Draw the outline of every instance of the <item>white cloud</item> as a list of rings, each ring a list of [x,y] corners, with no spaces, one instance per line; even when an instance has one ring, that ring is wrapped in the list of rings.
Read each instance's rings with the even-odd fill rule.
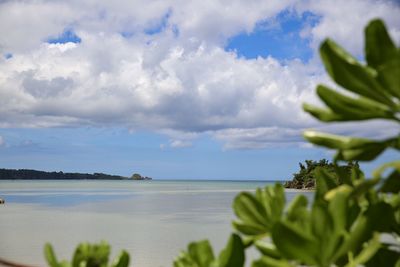
[[[248,148],[261,148],[273,145],[289,145],[302,142],[299,134],[304,127],[322,127],[301,110],[301,102],[317,102],[314,93],[315,84],[328,81],[320,65],[302,63],[298,60],[280,61],[272,57],[252,59],[238,58],[234,52],[226,52],[223,48],[229,37],[244,31],[251,32],[257,23],[264,20],[272,20],[282,11],[288,8],[300,13],[310,11],[322,17],[317,25],[308,25],[303,32],[304,37],[310,38],[314,47],[326,36],[331,36],[351,51],[360,54],[362,41],[361,32],[369,18],[380,16],[387,22],[395,39],[399,37],[400,25],[397,19],[398,7],[388,1],[361,1],[349,0],[336,4],[318,1],[176,1],[73,1],[12,1],[0,3],[0,53],[13,53],[13,58],[0,58],[0,127],[44,127],[89,125],[96,126],[123,126],[133,131],[145,129],[163,133],[171,138],[169,147],[189,146],[201,133],[207,133],[222,141],[227,149]],[[56,36],[67,28],[73,29],[81,39],[81,43],[49,44],[44,42],[49,36]],[[145,29],[155,28],[165,27],[164,31],[151,35],[144,34]],[[121,33],[127,34],[130,38],[124,38]],[[370,135],[374,135],[371,130],[365,129]],[[364,15],[355,17],[354,12]]]
[[[297,4],[296,8],[298,12],[310,12],[321,17],[318,25],[306,27],[303,32],[303,36],[311,38],[313,48],[317,49],[320,43],[326,38],[331,38],[344,47],[352,53],[358,56],[362,56],[364,47],[364,28],[368,21],[375,18],[383,18],[389,28],[392,36],[398,45],[400,42],[400,21],[397,16],[400,12],[400,6],[396,1],[358,0],[343,0],[333,1],[305,0]]]
[[[172,140],[170,144],[170,147],[174,148],[178,148],[191,147],[192,145],[192,143],[187,141],[177,140]]]
[[[5,142],[3,137],[1,135],[0,138],[0,147],[6,144],[5,143]]]

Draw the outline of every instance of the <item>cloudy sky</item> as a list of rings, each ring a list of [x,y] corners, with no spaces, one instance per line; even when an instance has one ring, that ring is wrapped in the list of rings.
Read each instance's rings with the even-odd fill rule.
[[[307,159],[331,158],[333,153],[310,146],[302,140],[301,133],[304,129],[311,128],[342,134],[354,134],[379,138],[399,130],[394,125],[378,122],[332,126],[320,124],[301,110],[302,102],[319,103],[313,94],[317,83],[331,83],[325,73],[318,56],[318,44],[329,36],[363,61],[363,28],[370,19],[378,17],[383,18],[395,43],[400,44],[400,3],[396,1],[350,0],[329,1],[257,0],[202,0],[197,1],[163,0],[156,1],[140,0],[99,1],[95,0],[56,0],[14,1],[0,0],[0,168],[29,168],[53,171],[103,172],[130,176],[134,171],[160,179],[288,179],[298,167],[298,162]],[[379,160],[386,160],[395,157],[394,152],[388,152]]]

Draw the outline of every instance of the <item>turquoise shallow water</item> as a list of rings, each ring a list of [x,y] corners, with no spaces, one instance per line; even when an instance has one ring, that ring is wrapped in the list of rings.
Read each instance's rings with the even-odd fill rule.
[[[172,260],[190,241],[209,238],[216,250],[220,250],[224,245],[231,230],[230,223],[234,217],[231,206],[234,196],[241,191],[253,191],[258,187],[262,187],[275,182],[257,181],[0,181],[0,196],[6,200],[6,204],[0,206],[0,257],[40,266],[44,265],[42,247],[45,242],[52,242],[60,258],[67,258],[71,255],[76,244],[82,241],[96,242],[102,240],[108,240],[112,245],[114,253],[125,247],[131,254],[133,266],[144,267],[171,266]],[[298,193],[290,190],[287,194],[288,201]],[[307,193],[309,197],[313,193]]]

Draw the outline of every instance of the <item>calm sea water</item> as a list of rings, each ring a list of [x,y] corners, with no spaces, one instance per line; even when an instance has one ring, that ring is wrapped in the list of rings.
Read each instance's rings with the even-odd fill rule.
[[[0,181],[0,197],[6,199],[6,205],[0,205],[0,257],[28,264],[45,266],[42,250],[45,242],[52,242],[60,259],[69,259],[77,243],[84,241],[97,242],[106,239],[112,246],[112,258],[121,249],[127,249],[132,257],[133,266],[146,267],[171,266],[174,257],[178,255],[181,249],[185,249],[189,241],[209,239],[217,252],[223,247],[231,231],[231,221],[235,218],[231,207],[233,198],[239,191],[251,191],[274,182],[248,181],[46,181]],[[296,191],[286,193],[289,200],[295,196]]]

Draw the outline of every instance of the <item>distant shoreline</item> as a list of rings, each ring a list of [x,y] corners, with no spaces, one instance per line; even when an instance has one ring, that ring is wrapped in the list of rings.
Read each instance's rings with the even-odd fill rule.
[[[91,174],[87,173],[71,173],[59,171],[60,172],[50,172],[42,171],[27,169],[0,169],[0,180],[153,180],[149,177],[144,177],[140,176],[139,178],[132,178],[116,175],[112,175],[101,173],[95,173]]]

